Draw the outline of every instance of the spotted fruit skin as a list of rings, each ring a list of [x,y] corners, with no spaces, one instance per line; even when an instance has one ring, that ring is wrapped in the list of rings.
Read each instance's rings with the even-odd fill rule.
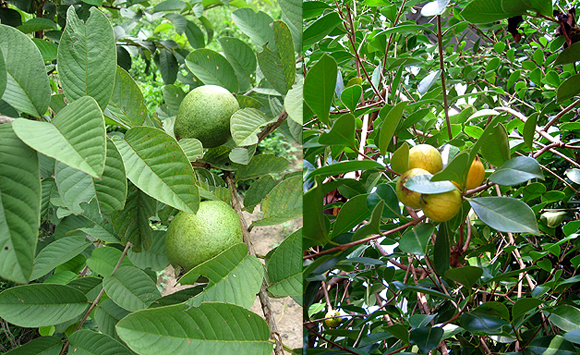
[[[437,194],[422,194],[420,198],[420,206],[426,216],[430,219],[436,222],[444,222],[453,218],[460,210],[462,203],[462,199],[460,191],[456,189],[454,190]]]
[[[485,167],[477,155],[472,163],[468,173],[466,185],[466,189],[473,189],[481,185],[485,178]]]
[[[325,320],[325,324],[330,328],[336,328],[341,324],[342,320],[342,318],[331,318]],[[337,310],[331,310],[326,313],[325,318],[340,316],[340,312]]]
[[[420,175],[428,174],[430,173],[426,170],[418,168],[414,168],[407,171],[398,178],[395,189],[398,199],[405,205],[416,209],[420,208],[419,199],[420,201],[420,193],[410,190],[403,185],[412,177]]]
[[[413,147],[409,150],[409,169],[420,168],[428,171],[429,173],[434,174],[442,170],[443,166],[442,158],[438,150],[432,146],[427,144],[420,144]]]

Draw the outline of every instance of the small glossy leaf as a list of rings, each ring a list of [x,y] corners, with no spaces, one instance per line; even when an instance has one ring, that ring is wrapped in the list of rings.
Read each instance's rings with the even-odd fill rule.
[[[231,92],[237,92],[239,88],[238,81],[234,69],[227,59],[220,54],[209,49],[203,48],[194,51],[189,54],[185,60],[187,68],[200,80],[207,85],[217,85],[227,89]]]
[[[147,308],[152,302],[161,296],[155,284],[147,274],[138,268],[131,266],[124,266],[119,268],[111,275],[106,276],[103,280],[103,286],[108,296],[117,304],[127,310],[131,311],[135,311]]]
[[[569,47],[560,52],[553,65],[561,65],[566,64],[573,63],[580,60],[580,42],[575,42],[577,43],[574,43]]]
[[[459,283],[469,289],[475,284],[476,284],[483,274],[483,269],[478,267],[470,266],[465,266],[451,269],[446,271],[444,275],[448,278]]]
[[[566,176],[572,181],[577,184],[580,184],[580,169],[574,168],[572,168],[566,172]]]
[[[302,46],[303,50],[307,49],[311,46],[317,43],[333,30],[337,26],[341,23],[341,19],[339,15],[336,11],[332,11],[322,17],[318,19],[314,22],[307,28],[303,32],[303,39]]]
[[[32,40],[26,35],[20,31],[5,24],[0,26],[0,49],[3,59],[0,69],[4,67],[6,71],[3,78],[0,77],[0,98],[11,106],[18,110],[36,117],[41,117],[47,111],[50,101],[51,90],[43,59],[40,52]],[[21,59],[26,57],[26,61]]]
[[[557,98],[558,102],[561,102],[571,98],[579,94],[580,92],[580,74],[576,74],[568,78],[558,87],[557,92]]]
[[[371,212],[367,206],[367,199],[368,195],[364,194],[360,194],[350,199],[342,206],[334,224],[334,229],[332,233],[333,238],[345,232],[350,231],[353,227],[369,217]]]
[[[436,291],[428,288],[416,286],[408,286],[399,281],[393,281],[392,284],[400,290],[406,291],[410,291],[416,293],[418,292],[441,298],[447,299],[451,300],[452,298],[444,293],[442,292]]]
[[[158,200],[175,208],[191,213],[195,213],[199,205],[199,194],[192,168],[189,161],[175,139],[159,129],[148,127],[135,127],[126,132],[124,140],[114,136],[114,141],[123,158],[128,178],[145,193]]]
[[[94,354],[109,355],[129,355],[133,354],[126,346],[109,336],[88,330],[79,330],[71,334],[69,338],[70,344],[69,349],[76,355],[90,355]]]
[[[382,213],[382,218],[396,218],[400,217],[400,211],[399,202],[395,191],[391,185],[383,183],[377,186],[375,191],[368,195],[366,203],[369,210],[374,210],[375,207],[381,199],[385,204]]]
[[[130,128],[138,126],[142,126],[148,117],[147,107],[140,89],[132,77],[121,67],[116,68],[115,85],[113,89],[113,93],[108,103],[107,108],[103,114],[126,128]]]
[[[492,182],[505,186],[514,186],[528,181],[534,179],[544,179],[543,173],[537,160],[533,158],[524,156],[518,156],[507,161],[499,167],[496,170],[489,178]]]
[[[425,78],[424,77],[418,85],[418,92],[422,95],[424,95],[438,79],[440,75],[441,71],[439,70],[438,70],[430,72]]]
[[[111,24],[105,15],[95,7],[90,7],[90,16],[85,24],[78,16],[74,7],[69,7],[67,11],[67,25],[64,30],[59,45],[57,58],[59,67],[59,78],[65,95],[70,103],[87,95],[93,97],[102,110],[106,108],[113,93],[117,67],[115,38]]]
[[[329,124],[329,117],[330,107],[332,103],[337,77],[337,63],[335,59],[329,55],[325,54],[311,67],[306,76],[304,84],[304,101],[323,123]]]
[[[450,267],[450,243],[451,235],[450,228],[448,223],[441,223],[436,235],[436,238],[433,251],[433,266],[438,275],[443,275]]]
[[[189,354],[194,353],[205,354],[209,353],[267,355],[271,354],[273,346],[269,341],[270,333],[267,323],[258,315],[236,305],[209,302],[202,304],[198,307],[193,307],[183,304],[139,311],[128,315],[117,324],[117,331],[121,339],[132,349],[140,354],[147,355],[154,355],[165,354],[169,351],[174,354],[183,353]]]
[[[549,318],[551,322],[560,328],[565,331],[571,331],[580,328],[580,309],[576,308],[569,305],[562,304],[553,309]]]
[[[275,250],[267,263],[267,272],[269,284],[268,290],[278,296],[298,296],[303,294],[302,279],[302,264],[300,261],[302,253],[302,230],[300,229],[286,238]]]
[[[39,152],[84,172],[95,178],[100,178],[104,170],[106,153],[106,140],[104,119],[102,113],[94,99],[85,96],[68,105],[58,113],[51,123],[28,120],[21,118],[14,121],[13,126],[14,131],[22,141]]]
[[[402,101],[397,104],[386,112],[384,108],[380,110],[379,114],[383,119],[378,139],[379,148],[382,155],[385,155],[388,147],[392,139],[396,129],[400,122],[405,108],[408,102],[409,101]]]
[[[580,328],[578,328],[571,331],[570,331],[563,335],[564,339],[565,339],[570,342],[577,344],[580,344]]]
[[[527,347],[528,349],[536,354],[547,354],[570,355],[577,355],[577,350],[574,345],[569,342],[563,337],[559,335],[551,336],[539,337],[535,338],[531,341]]]
[[[396,172],[402,174],[408,170],[409,162],[409,146],[407,142],[403,142],[403,143],[393,154],[391,160],[391,168]]]
[[[331,145],[344,145],[350,147],[355,147],[355,118],[353,114],[348,113],[341,116],[337,118],[329,132],[325,132],[321,134],[318,141],[320,144]]]
[[[9,288],[0,293],[0,316],[6,321],[21,327],[36,327],[47,326],[65,322],[74,319],[82,314],[88,309],[89,305],[85,296],[82,292],[66,285],[44,284],[32,284]]]
[[[539,234],[534,212],[527,204],[511,197],[482,197],[469,200],[471,206],[477,215],[484,223],[497,230],[505,232]]]
[[[535,130],[537,125],[538,114],[532,114],[525,123],[523,131],[524,140],[528,148],[532,149],[533,147],[533,139],[535,134]]]
[[[322,167],[315,170],[308,175],[309,178],[313,178],[315,176],[320,176],[325,177],[333,175],[337,175],[359,170],[370,170],[375,169],[380,170],[384,170],[384,167],[376,161],[364,160],[362,161],[354,160],[352,161],[344,161]]]
[[[543,303],[543,301],[535,298],[522,298],[517,300],[515,304],[513,305],[512,310],[512,317],[514,320],[530,311],[535,309]]]
[[[409,230],[403,235],[399,241],[400,248],[405,252],[416,255],[425,255],[428,246],[431,239],[431,236],[435,230],[435,226],[431,224],[427,224],[423,223]]]
[[[285,179],[273,188],[264,199],[261,204],[261,209],[264,213],[263,218],[251,224],[254,226],[261,226],[278,224],[301,217],[303,204],[302,197],[302,189],[301,176],[296,175]]]
[[[446,192],[458,189],[452,182],[448,181],[430,181],[433,175],[427,174],[415,176],[411,178],[405,182],[404,186],[410,190],[424,194],[434,194]]]
[[[502,7],[502,0],[472,0],[461,12],[461,16],[467,21],[473,23],[488,23],[515,16],[514,14],[506,13]]]
[[[491,164],[497,166],[501,165],[510,159],[510,150],[507,131],[503,125],[499,124],[494,130],[493,133],[485,138],[480,138],[483,142],[481,149],[482,156]]]
[[[34,263],[34,268],[32,273],[31,280],[35,280],[45,275],[59,265],[71,259],[85,250],[91,243],[83,236],[71,236],[56,240],[41,250],[37,256]]]
[[[462,314],[460,323],[463,328],[470,332],[478,334],[496,334],[501,333],[501,328],[505,325],[510,324],[506,321],[497,317],[483,313],[477,312],[470,312]]]
[[[31,275],[38,237],[38,229],[40,224],[41,186],[39,170],[38,154],[19,139],[12,130],[12,124],[5,123],[0,125],[0,166],[3,166],[0,170],[0,277],[20,283],[27,283]]]
[[[410,332],[409,339],[410,343],[417,345],[422,353],[428,353],[432,350],[438,347],[444,332],[441,327],[422,327],[414,329]]]
[[[341,100],[346,107],[352,112],[354,112],[361,98],[363,90],[361,85],[356,84],[349,87],[345,88],[341,94]]]

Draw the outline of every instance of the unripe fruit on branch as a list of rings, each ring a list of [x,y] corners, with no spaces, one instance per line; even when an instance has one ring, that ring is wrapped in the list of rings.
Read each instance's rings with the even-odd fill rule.
[[[430,145],[426,144],[420,144],[413,147],[409,150],[409,169],[420,168],[426,170],[431,174],[435,174],[440,171],[443,167],[442,157],[437,149]]]
[[[415,176],[428,174],[430,173],[426,170],[418,168],[414,168],[407,171],[399,177],[396,183],[396,194],[399,200],[405,205],[416,209],[420,207],[419,200],[421,194],[417,192],[410,190],[403,185],[411,178]]]
[[[460,210],[462,203],[461,193],[456,188],[454,190],[442,193],[434,194],[422,194],[420,198],[420,206],[426,216],[436,222],[444,222],[453,218]]]
[[[341,323],[342,322],[342,318],[329,318],[331,319],[327,319],[324,321],[326,325],[330,328],[334,328],[338,327]],[[326,313],[325,318],[334,317],[340,316],[340,312],[337,310],[330,310]]]
[[[485,178],[485,168],[483,164],[477,156],[472,163],[468,173],[466,184],[466,189],[468,190],[473,189],[481,185]]]

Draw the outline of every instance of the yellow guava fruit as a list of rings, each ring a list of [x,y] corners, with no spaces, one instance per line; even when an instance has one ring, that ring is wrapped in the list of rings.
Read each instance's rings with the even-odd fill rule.
[[[177,140],[184,138],[195,138],[202,142],[203,148],[211,148],[219,146],[225,143],[231,138],[230,123],[231,116],[239,109],[239,105],[236,99],[227,89],[214,85],[204,85],[196,88],[189,92],[181,103],[177,114],[174,126],[174,133]]]
[[[331,318],[329,319],[325,319],[325,324],[330,328],[334,328],[338,327],[341,323],[342,322],[342,318]],[[340,316],[340,312],[337,310],[330,310],[326,313],[325,318],[334,317]]]
[[[422,194],[420,198],[420,206],[426,216],[430,219],[436,222],[444,222],[453,218],[460,210],[462,203],[462,199],[460,191],[456,189],[443,193],[433,194]]]
[[[430,173],[426,170],[418,168],[414,168],[407,171],[400,176],[397,181],[395,189],[398,199],[405,205],[416,209],[420,207],[419,200],[421,194],[417,192],[410,190],[403,185],[412,177],[420,175],[428,174]]]
[[[466,185],[467,190],[476,188],[481,185],[485,178],[485,167],[477,155],[470,167],[467,178]]]
[[[430,173],[435,174],[443,169],[443,164],[441,155],[437,149],[430,145],[426,144],[420,144],[413,147],[409,150],[409,164],[408,169],[419,168],[426,170]]]
[[[170,262],[178,271],[181,266],[187,272],[196,266],[214,257],[235,244],[243,242],[243,236],[238,213],[224,201],[202,201],[199,206],[197,213],[193,214],[181,211],[174,218],[167,229],[165,241],[165,252]]]

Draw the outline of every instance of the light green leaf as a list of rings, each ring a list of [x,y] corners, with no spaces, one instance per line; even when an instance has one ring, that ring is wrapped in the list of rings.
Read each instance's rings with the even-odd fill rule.
[[[178,209],[194,214],[198,209],[200,198],[192,168],[188,159],[175,139],[159,129],[148,127],[136,127],[127,131],[124,140],[114,136],[114,141],[123,158],[128,178],[145,193],[162,202]]]
[[[342,145],[350,147],[355,147],[355,118],[353,114],[348,113],[338,117],[335,121],[330,131],[322,133],[319,138],[318,143],[326,145]]]
[[[95,354],[106,355],[132,355],[133,353],[127,347],[111,337],[107,335],[84,329],[83,330],[79,330],[70,335],[69,339],[70,343],[69,349],[76,355],[91,355]]]
[[[150,268],[153,271],[162,271],[170,264],[165,253],[164,243],[165,239],[165,231],[155,230],[153,232],[153,241],[152,245],[148,250],[137,253],[130,249],[127,254],[130,261],[136,266],[142,269]]]
[[[386,112],[385,112],[384,108],[380,110],[379,115],[383,117],[383,121],[381,125],[381,129],[378,138],[378,142],[381,154],[385,155],[388,147],[391,142],[393,136],[398,125],[401,120],[403,113],[408,101],[402,101],[397,104]]]
[[[488,23],[519,15],[520,14],[515,14],[507,13],[502,7],[502,0],[472,0],[461,12],[461,16],[467,21],[473,23]]]
[[[335,11],[329,13],[318,19],[307,28],[303,31],[303,40],[302,45],[303,51],[307,49],[311,46],[317,43],[333,30],[337,26],[341,23],[341,19],[339,14]]]
[[[18,286],[7,289],[0,293],[0,316],[6,321],[21,327],[36,327],[47,326],[65,322],[76,318],[85,312],[89,306],[86,296],[80,291],[66,285],[46,284],[31,284],[29,285]]]
[[[101,179],[93,179],[98,203],[101,210],[110,211],[114,211],[123,209],[127,195],[127,180],[124,166],[122,158],[116,147],[109,137],[107,140],[107,155],[105,163],[105,168]]]
[[[544,179],[543,173],[537,160],[533,158],[524,156],[518,156],[507,161],[499,167],[496,170],[489,178],[492,182],[505,186],[512,186],[520,184],[533,179]]]
[[[527,204],[519,200],[509,197],[481,197],[469,200],[471,206],[480,219],[489,226],[499,231],[505,232],[522,233],[528,233],[536,235],[540,234],[538,228],[534,212]]]
[[[328,54],[324,54],[310,69],[305,79],[304,86],[304,101],[323,123],[329,125],[329,113],[333,98],[336,84],[338,68],[336,60]]]
[[[117,305],[113,300],[107,299],[102,302],[94,309],[93,318],[97,324],[99,329],[102,333],[110,336],[116,339],[119,339],[115,327],[118,322],[130,313],[130,312]]]
[[[163,97],[167,106],[170,115],[177,115],[178,110],[181,103],[187,94],[179,87],[172,84],[170,85],[165,85],[162,89]]]
[[[180,146],[186,155],[189,161],[192,162],[203,156],[203,148],[202,144],[198,139],[192,138],[183,138],[178,141]]]
[[[236,181],[252,179],[262,176],[268,175],[271,173],[280,173],[287,170],[289,163],[285,158],[280,157],[276,157],[272,154],[261,154],[253,157],[249,164],[244,166],[239,167],[236,173]]]
[[[105,276],[103,280],[103,286],[108,296],[117,304],[123,308],[130,311],[135,311],[147,308],[152,302],[161,296],[154,282],[144,271],[132,266],[124,266],[119,268],[111,275]]]
[[[5,25],[0,25],[0,50],[3,56],[6,72],[6,82],[0,78],[0,89],[4,86],[5,90],[0,90],[1,95],[0,98],[11,106],[18,110],[36,117],[40,117],[47,111],[50,101],[51,89],[41,53],[29,37],[20,31],[12,27]]]
[[[261,226],[279,224],[302,216],[302,181],[301,176],[296,175],[288,178],[284,180],[272,189],[268,195],[264,199],[261,205],[261,210],[265,213],[262,219],[252,223],[253,226]]]
[[[240,39],[232,37],[222,37],[218,40],[224,52],[224,54],[234,69],[236,73],[241,91],[245,90],[250,87],[252,80],[252,75],[254,75],[256,71],[257,63],[256,55],[250,46]]]
[[[198,307],[193,307],[183,304],[139,311],[128,315],[117,324],[117,331],[120,337],[132,349],[140,354],[147,355],[157,355],[166,353],[169,348],[172,354],[207,354],[211,353],[220,354],[235,354],[270,355],[273,347],[269,341],[270,331],[266,322],[258,315],[236,305],[210,302],[202,304]]]
[[[562,102],[580,94],[580,74],[575,74],[566,79],[557,89],[557,98],[558,102]]]
[[[57,27],[55,22],[47,18],[37,17],[39,18],[33,18],[27,21],[21,25],[16,28],[25,33],[30,33],[38,31],[49,30],[54,29],[56,31]]]
[[[243,243],[238,243],[219,254],[213,258],[197,266],[190,271],[178,281],[182,284],[194,284],[200,275],[206,276],[209,280],[209,283],[202,293],[199,294],[186,303],[192,306],[196,307],[205,302],[222,302],[238,305],[248,309],[251,307],[262,284],[264,273],[264,268],[262,264],[256,257],[249,255],[247,245]]]
[[[112,95],[105,111],[104,115],[110,118],[125,128],[130,128],[143,125],[148,116],[147,109],[143,95],[139,87],[131,76],[121,67],[117,67],[116,71],[115,82]]]
[[[246,146],[253,145],[258,143],[258,137],[257,135],[263,127],[276,120],[270,120],[260,111],[254,108],[245,108],[235,112],[232,116],[230,124],[232,137],[238,146]]]
[[[108,276],[112,274],[115,267],[122,255],[122,251],[110,246],[104,246],[95,249],[92,251],[91,256],[86,262],[87,266],[91,269],[93,275]],[[128,258],[124,258],[119,267],[128,266],[134,266]]]
[[[279,0],[278,3],[282,10],[282,19],[289,27],[292,33],[296,52],[300,52],[302,41],[302,27],[303,23],[302,10],[302,1],[298,0]]]
[[[482,142],[481,151],[482,156],[491,164],[496,166],[500,166],[510,159],[510,149],[507,131],[503,124],[498,124],[492,132],[492,134],[485,137],[479,138]]]
[[[83,236],[70,236],[54,241],[40,251],[35,260],[31,280],[35,280],[45,275],[55,268],[59,265],[68,261],[84,251],[91,243]]]
[[[22,142],[15,134],[10,123],[0,124],[0,167],[0,228],[0,277],[20,283],[27,283],[31,275],[38,237],[38,230],[40,223],[41,186],[37,153]]]
[[[86,96],[64,107],[50,123],[29,120],[21,118],[13,121],[13,129],[17,136],[25,143],[39,152],[84,172],[95,178],[100,178],[104,170],[106,150],[106,140],[104,119],[101,111],[93,98]]]
[[[90,7],[90,16],[85,23],[77,17],[75,7],[70,7],[67,11],[67,25],[64,30],[59,45],[57,58],[60,83],[69,102],[72,102],[87,95],[93,97],[101,109],[106,109],[114,89],[117,66],[116,61],[116,49],[114,33],[111,25],[105,15],[95,7]]]
[[[352,112],[356,111],[356,107],[360,100],[363,92],[362,86],[358,84],[355,84],[344,89],[341,95],[341,100],[346,107]]]
[[[284,106],[288,115],[290,119],[297,123],[301,126],[303,125],[303,85],[301,84],[289,90],[285,98],[284,102]]]
[[[55,163],[55,179],[59,194],[67,207],[72,213],[77,215],[83,213],[80,203],[84,202],[88,202],[96,196],[95,187],[93,183],[93,178],[85,173],[58,161]]]
[[[253,183],[248,189],[244,198],[244,209],[251,213],[252,213],[254,209],[273,188],[276,184],[276,182],[270,175],[266,175],[261,177]]]
[[[302,252],[302,229],[299,229],[286,238],[275,250],[267,263],[267,272],[269,285],[268,290],[278,296],[299,296],[303,294],[302,279],[302,264],[301,260]]]
[[[281,21],[275,21],[273,25],[277,47],[277,50],[272,51],[265,47],[263,51],[258,54],[258,61],[261,69],[264,75],[273,88],[282,94],[286,94],[293,84],[295,79],[296,68],[294,47],[292,35],[287,25]]]
[[[444,275],[448,278],[459,283],[469,289],[480,279],[483,274],[483,269],[478,267],[470,266],[463,267],[453,268],[446,271]]]
[[[425,255],[431,236],[435,230],[435,226],[431,224],[427,224],[423,223],[406,232],[401,238],[399,242],[401,249],[406,252],[417,255]]]
[[[577,308],[569,305],[561,304],[551,311],[551,315],[549,317],[550,321],[560,328],[565,331],[571,331],[580,328],[580,310]],[[545,312],[547,316],[549,312]]]
[[[262,11],[256,12],[250,8],[241,8],[234,11],[231,16],[233,20],[243,33],[249,36],[251,40],[255,43],[258,48],[264,48],[262,47],[268,43],[271,49],[275,42],[274,36],[274,32],[271,25],[274,21],[269,15]]]
[[[207,85],[217,85],[227,89],[231,92],[237,92],[239,88],[238,82],[234,68],[232,66],[225,57],[218,53],[209,49],[203,48],[194,51],[189,54],[185,60],[185,63],[188,69],[202,82]]]

